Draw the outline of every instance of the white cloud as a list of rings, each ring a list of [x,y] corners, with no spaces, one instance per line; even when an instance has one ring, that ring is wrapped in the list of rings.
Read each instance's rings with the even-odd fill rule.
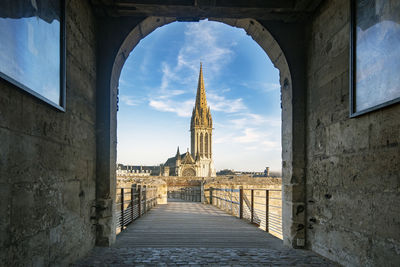
[[[120,101],[126,105],[131,106],[136,106],[138,105],[143,101],[141,100],[136,99],[132,96],[124,95],[120,95],[119,97]]]
[[[149,105],[155,109],[160,111],[167,112],[172,112],[177,114],[178,116],[183,117],[190,117],[191,115],[194,103],[193,100],[187,100],[182,102],[180,101],[175,101],[170,99],[162,100],[154,100],[154,99],[149,101]]]
[[[198,66],[200,59],[204,64],[204,65],[213,75],[218,74],[221,69],[228,63],[230,62],[234,55],[232,48],[235,44],[234,41],[223,40],[220,33],[225,25],[218,23],[211,23],[207,21],[201,21],[198,23],[193,23],[188,25],[185,32],[185,43],[179,52],[178,59],[178,67],[187,67],[192,68],[196,73],[198,70]]]
[[[259,141],[261,135],[256,129],[252,128],[247,128],[243,130],[241,135],[237,136],[234,138],[233,139],[234,142],[243,143],[250,143]]]
[[[193,100],[182,100],[182,95],[186,93],[191,93],[190,99],[194,99],[194,95],[198,77],[200,59],[202,60],[205,72],[211,76],[205,76],[205,82],[212,80],[212,76],[218,75],[219,71],[229,63],[234,54],[231,48],[235,43],[231,41],[223,40],[219,32],[224,25],[216,22],[212,23],[205,21],[188,24],[185,33],[185,38],[184,43],[178,53],[175,67],[172,63],[163,62],[161,65],[162,76],[160,86],[157,94],[150,97],[149,106],[157,110],[168,112],[173,112],[182,117],[190,117],[193,106]],[[212,110],[228,113],[233,113],[246,109],[242,99],[228,99],[223,96],[207,92],[207,97]],[[225,89],[224,93],[230,90]]]
[[[206,82],[211,80],[216,75],[230,62],[234,55],[232,48],[233,45],[231,41],[223,40],[220,33],[225,25],[216,22],[212,23],[205,21],[201,21],[198,23],[192,23],[187,25],[185,32],[185,39],[183,44],[178,53],[176,60],[176,65],[172,66],[165,62],[162,63],[162,70],[163,74],[161,86],[161,90],[168,89],[172,81],[178,82],[181,84],[191,86],[197,82],[200,61],[202,61],[205,72],[208,74]]]
[[[125,88],[128,87],[128,89],[131,85],[131,83],[130,83],[125,80],[121,78],[119,80],[119,85],[120,89],[121,87]]]
[[[280,84],[276,83],[260,83],[260,87],[266,92],[278,90],[280,90],[281,87]]]
[[[273,91],[280,90],[281,87],[279,83],[260,82],[255,81],[251,81],[249,82],[242,82],[241,85],[250,89],[260,91],[264,93],[272,92]]]
[[[162,91],[167,90],[171,81],[175,81],[179,80],[179,76],[177,75],[176,71],[172,70],[170,66],[165,62],[162,62],[162,74],[163,72],[162,79],[160,89]]]
[[[281,121],[280,117],[275,117],[263,116],[259,114],[249,113],[245,113],[243,114],[242,114],[237,118],[229,120],[228,123],[235,127],[236,128],[241,128],[244,126],[252,126],[271,127],[280,127],[281,125]]]
[[[247,108],[243,102],[242,98],[232,99],[228,99],[224,96],[216,94],[212,92],[207,92],[207,96],[208,102],[212,111],[219,111],[227,113],[234,113],[239,111],[246,110]]]
[[[158,99],[165,99],[180,95],[184,94],[186,92],[183,90],[167,90],[169,91],[165,91],[164,94],[158,96]]]
[[[281,145],[281,125],[280,116],[276,117],[270,117],[252,113],[240,113],[232,115],[236,118],[228,120],[224,124],[218,123],[214,125],[216,130],[214,136],[214,144],[237,144],[247,150],[270,151],[274,150],[275,151],[280,149]]]

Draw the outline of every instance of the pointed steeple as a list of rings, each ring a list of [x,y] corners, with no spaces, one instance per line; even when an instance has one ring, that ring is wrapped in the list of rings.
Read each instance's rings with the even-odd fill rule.
[[[196,110],[200,111],[203,109],[207,109],[207,104],[205,88],[204,83],[202,68],[202,63],[200,63],[200,71],[199,75],[197,92],[196,96],[195,109],[198,109]]]
[[[179,145],[177,149],[176,158],[177,160],[181,160],[181,154],[180,156]]]
[[[196,161],[200,161],[204,160],[209,161],[213,159],[211,159],[212,143],[212,124],[213,126],[210,108],[207,106],[206,93],[204,83],[202,65],[200,62],[200,68],[197,91],[196,97],[195,106],[192,113],[190,130],[191,132],[191,152],[192,157],[196,159]]]
[[[204,83],[202,67],[202,65],[200,62],[200,69],[198,83],[195,105],[195,106],[192,113],[191,124],[191,130],[195,127],[205,127],[209,128],[212,127],[210,108],[207,106],[206,93]]]

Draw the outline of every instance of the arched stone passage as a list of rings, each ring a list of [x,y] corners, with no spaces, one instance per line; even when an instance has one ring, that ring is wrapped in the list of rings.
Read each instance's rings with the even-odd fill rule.
[[[251,19],[239,19],[209,18],[209,20],[221,22],[236,27],[243,28],[265,51],[280,74],[282,105],[282,163],[283,236],[285,244],[294,247],[303,247],[305,243],[305,177],[304,173],[305,159],[304,105],[305,91],[305,80],[304,69],[305,59],[297,56],[297,51],[291,51],[292,65],[295,72],[291,73],[286,54],[273,36],[265,27],[255,20]],[[99,155],[97,162],[98,169],[105,165],[104,172],[98,175],[97,188],[101,188],[101,194],[97,194],[97,203],[106,202],[108,208],[112,207],[115,188],[116,138],[116,119],[118,88],[118,82],[122,68],[130,53],[139,42],[143,38],[157,28],[177,20],[172,17],[147,17],[140,22],[130,21],[123,25],[118,34],[119,42],[113,40],[111,45],[115,54],[108,55],[107,68],[102,65],[97,74],[106,75],[100,81],[101,93],[106,99],[98,98],[98,113],[101,122],[102,115],[106,116],[107,125],[98,125],[98,151],[105,150],[106,154]],[[281,39],[285,46],[291,49],[299,49],[300,45],[293,45],[291,37],[303,33],[296,33],[296,27],[287,30]],[[114,229],[107,229],[113,221],[112,211],[104,221],[109,221],[103,227],[99,227],[98,239],[104,238]],[[271,24],[275,31],[275,35],[279,35],[281,28]],[[105,113],[103,109],[105,104],[110,107]],[[293,84],[292,77],[298,77],[295,84]],[[112,242],[112,238],[108,238],[108,243]],[[114,29],[109,28],[110,35]],[[104,39],[105,43],[112,42]],[[105,44],[103,50],[108,49]],[[134,25],[133,29],[128,25]],[[109,85],[107,92],[107,81]],[[100,142],[105,140],[105,144]]]

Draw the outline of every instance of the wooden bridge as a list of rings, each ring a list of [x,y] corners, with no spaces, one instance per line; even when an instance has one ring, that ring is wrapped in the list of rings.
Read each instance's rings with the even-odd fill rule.
[[[177,200],[173,202],[169,201],[167,205],[159,205],[154,208],[144,217],[136,221],[120,234],[115,245],[117,247],[199,247],[230,248],[236,247],[249,248],[282,247],[281,240],[263,231],[243,220],[238,219],[211,205],[206,205],[196,202],[186,202]]]
[[[89,256],[74,265],[79,266],[114,266],[131,265],[152,266],[174,266],[178,265],[197,266],[209,265],[216,266],[224,265],[249,266],[264,266],[277,265],[294,266],[298,265],[305,266],[333,266],[331,262],[309,251],[291,249],[284,247],[280,239],[260,229],[249,222],[230,215],[214,206],[195,202],[187,202],[180,200],[169,200],[168,204],[156,206],[127,226],[117,237],[116,243],[110,248],[95,248]]]

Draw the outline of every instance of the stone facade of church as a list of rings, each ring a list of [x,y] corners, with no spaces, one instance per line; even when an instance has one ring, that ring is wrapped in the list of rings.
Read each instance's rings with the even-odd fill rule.
[[[212,118],[210,109],[207,105],[206,95],[202,71],[202,67],[200,64],[200,70],[195,105],[192,113],[190,130],[191,132],[191,153],[187,152],[183,154],[180,154],[179,147],[175,156],[168,159],[164,165],[162,166],[160,175],[165,176],[185,176],[208,177],[215,177],[216,173],[212,157]]]

